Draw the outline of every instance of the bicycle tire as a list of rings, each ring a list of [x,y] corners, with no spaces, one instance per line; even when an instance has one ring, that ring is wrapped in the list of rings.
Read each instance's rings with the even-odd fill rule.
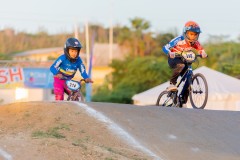
[[[67,101],[71,101],[70,100],[72,101],[73,92],[72,94],[71,92],[68,96]]]
[[[85,99],[82,93],[80,92],[78,92],[79,96],[77,98],[79,99],[76,101],[85,102]]]
[[[174,99],[173,95],[174,93],[166,91],[164,91],[160,93],[157,100],[156,105],[156,106],[171,107],[174,105],[174,101],[173,97]],[[169,100],[170,102],[168,105]],[[162,103],[161,101],[162,99]],[[164,97],[165,96],[167,97]]]
[[[190,92],[190,100],[191,104],[194,109],[204,109],[207,103],[208,97],[208,85],[206,79],[203,74],[199,73],[198,73],[194,75],[192,79],[192,86]],[[205,92],[204,90],[205,88]]]
[[[85,102],[85,100],[83,94],[80,92],[75,92],[77,93],[72,93],[68,96],[67,101],[74,101]]]

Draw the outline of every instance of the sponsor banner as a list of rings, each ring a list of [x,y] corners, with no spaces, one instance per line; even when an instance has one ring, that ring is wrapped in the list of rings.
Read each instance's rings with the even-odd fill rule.
[[[48,68],[20,68],[16,67],[14,68],[0,68],[0,89],[7,89],[19,87],[38,88],[53,88],[53,78],[52,74]]]
[[[53,76],[49,69],[47,68],[23,68],[24,76],[24,85],[25,87],[34,88],[53,88]]]

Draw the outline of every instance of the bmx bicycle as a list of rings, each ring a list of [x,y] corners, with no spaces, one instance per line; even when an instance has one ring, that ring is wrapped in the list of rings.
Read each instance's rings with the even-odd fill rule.
[[[176,91],[169,91],[165,90],[159,94],[156,104],[158,106],[174,107],[178,107],[182,108],[184,102],[183,98],[185,94],[189,94],[191,104],[193,108],[198,109],[204,109],[206,105],[208,98],[208,85],[206,79],[203,74],[199,73],[193,74],[192,63],[196,62],[198,57],[202,56],[198,54],[194,50],[190,50],[188,51],[184,51],[180,53],[177,54],[176,57],[180,57],[187,66],[188,67],[187,69],[182,75],[176,86],[177,86],[178,90]],[[181,91],[179,91],[180,85],[183,86]]]
[[[82,86],[82,82],[85,82],[86,83],[84,79],[82,79],[79,81],[72,80],[70,79],[71,80],[66,80],[66,85],[71,92],[68,94],[67,101],[79,101],[84,102],[85,100],[84,96],[83,95],[81,90]]]

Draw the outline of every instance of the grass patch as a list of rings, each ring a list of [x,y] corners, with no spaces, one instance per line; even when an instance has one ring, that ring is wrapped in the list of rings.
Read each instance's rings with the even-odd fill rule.
[[[65,124],[61,124],[60,126],[49,129],[45,132],[43,131],[39,131],[39,130],[32,133],[32,137],[37,138],[54,138],[61,139],[66,137],[58,131],[60,130],[63,129],[65,130],[69,130],[68,131],[70,130],[69,126]]]
[[[107,150],[107,151],[116,155],[120,155],[127,158],[127,159],[142,160],[148,160],[146,158],[142,158],[134,157],[136,155],[131,156],[127,154],[123,151],[119,151],[114,149],[110,147],[104,146],[100,146],[103,148]],[[113,160],[113,158],[106,157],[105,160]]]
[[[87,133],[83,130],[80,130],[80,133]]]
[[[64,138],[66,137],[57,131],[55,130],[48,130],[47,132],[39,131],[34,132],[32,133],[32,137],[37,138],[56,138],[59,139]]]
[[[71,144],[73,145],[76,146],[79,146],[85,150],[87,150],[87,146],[84,144],[82,143],[84,143],[83,140],[79,139],[75,141]]]
[[[69,125],[65,124],[62,124],[58,127],[55,128],[58,130],[63,129],[69,131],[70,131],[70,129]]]
[[[24,117],[30,117],[30,113],[26,113],[25,112]]]

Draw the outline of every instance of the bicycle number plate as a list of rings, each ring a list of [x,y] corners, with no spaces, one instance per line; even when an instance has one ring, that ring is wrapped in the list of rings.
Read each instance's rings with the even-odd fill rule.
[[[74,91],[79,89],[80,87],[80,83],[76,81],[71,80],[67,80],[66,83],[66,84],[69,89]]]
[[[186,61],[190,62],[194,60],[195,60],[195,55],[196,57],[195,53],[191,52],[193,51],[189,51],[187,52],[183,52],[182,55]]]

